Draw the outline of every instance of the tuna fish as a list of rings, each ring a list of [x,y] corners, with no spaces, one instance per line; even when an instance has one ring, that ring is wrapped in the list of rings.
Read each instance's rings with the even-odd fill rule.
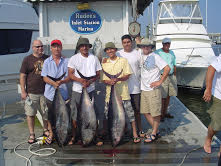
[[[54,98],[53,103],[54,110],[55,111],[51,112],[55,114],[52,124],[53,129],[54,128],[53,133],[54,131],[55,138],[58,143],[59,146],[63,146],[67,144],[71,137],[72,132],[72,128],[70,112],[70,108],[69,104],[66,104],[66,103],[62,97],[62,96],[59,89],[56,89]]]
[[[93,140],[94,136],[95,136],[97,127],[96,116],[94,108],[94,97],[91,102],[91,100],[86,88],[83,88],[82,92],[81,101],[80,119],[81,131],[82,142],[84,146],[86,146],[90,144]],[[83,78],[88,80],[94,77],[86,77],[82,75],[79,71],[77,71],[81,78]]]
[[[125,125],[125,112],[123,106],[122,100],[118,94],[117,93],[115,87],[115,85],[114,85],[112,86],[111,87],[111,92],[109,105],[108,116],[109,131],[112,143],[112,146],[115,147],[118,145],[124,133]],[[119,77],[122,72],[122,71],[119,73],[115,75],[111,75],[104,71],[103,71],[105,75],[111,79],[111,78],[115,78]]]
[[[102,43],[100,39],[97,37],[94,42],[93,44],[93,48],[92,52],[99,60],[101,63],[103,52]]]

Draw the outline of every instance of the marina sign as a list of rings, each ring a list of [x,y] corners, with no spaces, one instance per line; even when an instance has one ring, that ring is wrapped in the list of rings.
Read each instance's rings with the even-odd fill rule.
[[[69,22],[71,27],[76,33],[81,34],[91,34],[96,32],[101,28],[102,22],[100,15],[96,12],[91,10],[80,10],[75,12],[70,16],[70,20]]]

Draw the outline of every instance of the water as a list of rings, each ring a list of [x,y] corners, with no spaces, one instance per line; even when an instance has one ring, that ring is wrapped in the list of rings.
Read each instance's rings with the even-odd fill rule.
[[[200,90],[184,88],[179,88],[178,93],[178,97],[181,102],[192,112],[199,118],[204,125],[208,127],[209,124],[211,119],[210,118],[209,114],[207,113],[206,102],[202,99],[204,91],[205,90]],[[221,140],[221,133],[220,131],[217,135],[220,140]]]

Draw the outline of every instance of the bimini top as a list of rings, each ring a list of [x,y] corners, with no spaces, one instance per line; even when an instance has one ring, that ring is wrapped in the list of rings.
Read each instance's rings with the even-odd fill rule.
[[[146,8],[146,7],[150,5],[150,3],[154,1],[155,0],[137,0],[137,6],[138,14],[143,14],[143,12]],[[84,2],[81,0],[27,0],[25,1],[34,3],[39,2],[37,3],[41,2]],[[84,0],[87,2],[102,1],[123,1],[121,0]],[[134,0],[129,0],[130,2]]]

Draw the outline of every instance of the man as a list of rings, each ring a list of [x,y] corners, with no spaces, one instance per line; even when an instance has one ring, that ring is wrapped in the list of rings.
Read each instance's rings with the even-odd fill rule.
[[[132,49],[132,39],[130,35],[125,35],[121,37],[121,38],[123,49],[117,52],[116,55],[120,57],[126,58],[132,70],[132,73],[129,78],[128,83],[129,91],[131,99],[131,103],[134,111],[136,122],[138,129],[140,137],[144,137],[144,133],[142,130],[141,122],[140,109],[140,65],[139,67],[140,61],[140,54],[136,49]]]
[[[204,93],[203,99],[207,102],[209,102],[209,106],[208,113],[209,113],[211,118],[211,122],[208,127],[208,132],[205,140],[204,147],[205,152],[210,153],[211,153],[211,145],[212,139],[216,132],[221,130],[221,122],[220,124],[221,117],[221,113],[220,109],[221,103],[221,55],[218,56],[211,64],[208,68],[207,74],[206,77],[206,89]],[[218,155],[220,156],[221,151],[221,147],[220,146],[220,151]]]
[[[147,144],[148,143],[152,142],[157,139],[159,135],[158,128],[160,123],[161,109],[161,85],[166,78],[170,70],[170,68],[162,58],[158,55],[154,53],[152,53],[152,50],[154,46],[152,42],[148,39],[144,38],[138,46],[142,49],[141,66],[141,114],[144,114],[145,117],[152,127],[152,132],[150,135],[146,135],[144,140]],[[163,74],[160,78],[161,73],[160,70],[164,70]]]
[[[104,71],[112,75],[114,75],[122,71],[122,74],[117,78],[111,79],[109,78],[103,73],[101,78],[106,85],[106,93],[105,104],[105,108],[104,112],[106,121],[107,121],[108,113],[109,98],[110,98],[111,85],[115,85],[116,83],[116,90],[122,98],[124,109],[130,121],[132,127],[133,133],[133,143],[137,143],[141,141],[137,134],[136,125],[134,114],[134,111],[131,104],[129,92],[128,87],[128,83],[127,81],[132,73],[129,65],[127,60],[124,58],[116,56],[116,53],[117,49],[114,44],[115,43],[110,42],[106,43],[104,51],[106,52],[109,57],[102,62],[102,67]]]
[[[62,50],[62,44],[60,40],[53,40],[51,43],[51,54],[52,54],[49,58],[45,60],[42,71],[41,75],[46,83],[44,95],[46,97],[46,101],[48,109],[48,120],[49,136],[46,140],[46,144],[50,145],[52,143],[53,135],[52,127],[56,127],[52,125],[51,121],[52,123],[54,113],[51,112],[53,112],[53,108],[52,103],[54,98],[55,92],[56,89],[59,88],[62,96],[65,101],[69,99],[67,87],[65,83],[69,82],[68,71],[67,65],[68,63],[68,59],[62,56],[61,52]],[[55,80],[58,79],[59,77],[59,80]]]
[[[47,128],[47,123],[46,102],[43,94],[44,92],[45,84],[41,76],[42,67],[45,59],[49,57],[43,54],[43,45],[41,41],[39,40],[34,40],[32,44],[32,46],[33,54],[30,55],[24,58],[20,71],[20,76],[21,96],[22,100],[26,100],[24,110],[25,108],[25,113],[27,117],[27,122],[30,135],[28,141],[28,143],[32,144],[36,141],[35,138],[34,128],[35,124],[35,116],[38,110],[42,116],[43,120],[43,126],[44,130],[43,134],[46,136],[50,135],[49,134]]]
[[[95,86],[95,82],[100,76],[101,66],[99,61],[97,57],[90,53],[89,54],[89,50],[92,46],[87,38],[79,38],[79,40],[77,44],[77,48],[80,52],[76,54],[70,58],[68,65],[68,74],[70,78],[73,82],[72,93],[71,105],[72,113],[72,119],[74,124],[74,128],[78,127],[77,126],[77,119],[78,109],[80,105],[80,101],[82,93],[82,87],[87,88],[87,92],[88,92],[91,99],[94,97]],[[78,70],[83,76],[88,77],[96,76],[88,80],[80,77],[80,75],[78,74]],[[95,108],[96,115],[98,118],[98,113],[96,109]],[[97,145],[102,145],[102,143],[98,141]],[[71,143],[69,144],[73,144],[74,140],[74,138]]]
[[[176,58],[174,53],[170,48],[171,43],[171,39],[167,38],[164,38],[162,41],[163,48],[156,50],[156,54],[160,55],[161,58],[164,59],[169,66],[170,68],[170,72],[168,76],[164,82],[162,84],[162,110],[161,121],[164,121],[164,118],[173,118],[173,116],[171,114],[167,113],[168,106],[170,101],[170,96],[177,96],[177,89],[176,70]]]

